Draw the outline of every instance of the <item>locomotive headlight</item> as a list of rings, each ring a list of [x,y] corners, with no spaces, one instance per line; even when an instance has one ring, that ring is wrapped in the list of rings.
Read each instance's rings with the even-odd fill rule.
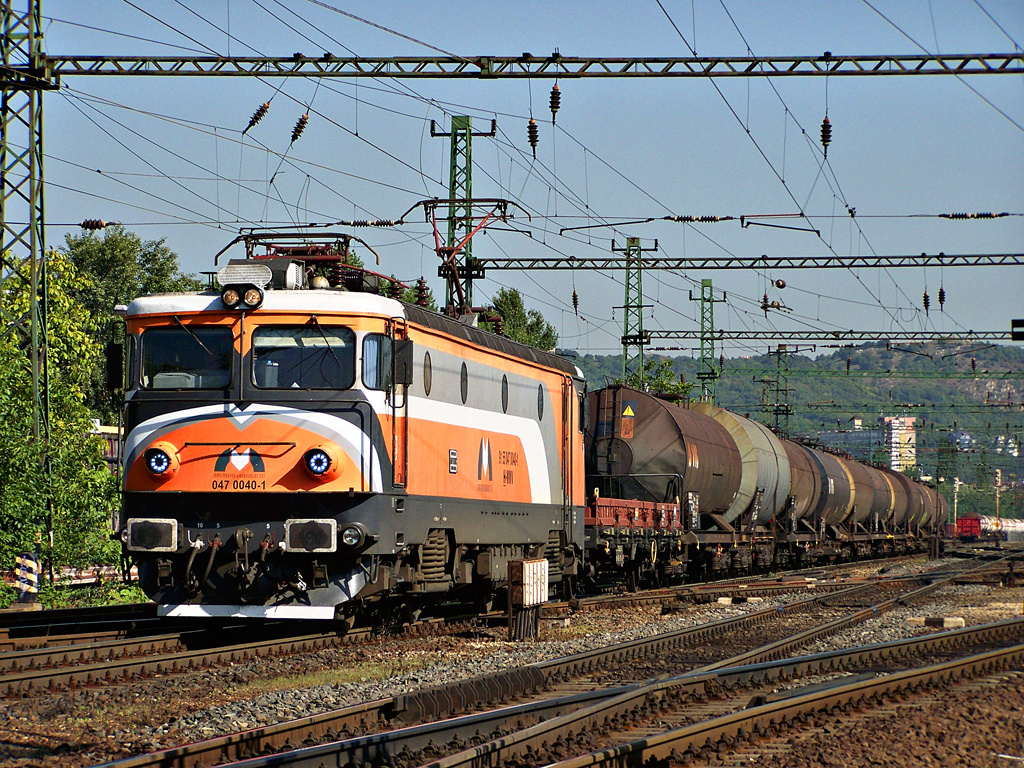
[[[341,543],[349,547],[358,547],[365,541],[365,534],[362,528],[356,525],[351,525],[344,528],[341,533]]]
[[[328,453],[322,449],[317,448],[306,452],[304,459],[307,470],[316,477],[320,477],[328,472],[331,466],[331,459]]]
[[[170,456],[162,450],[158,449],[151,449],[146,451],[145,457],[146,457],[147,468],[155,475],[162,475],[170,468],[171,462]]]
[[[242,299],[241,293],[235,287],[227,287],[222,292],[221,297],[224,305],[229,308],[233,308],[237,306]]]
[[[159,442],[144,451],[143,459],[146,469],[154,476],[160,478],[166,478],[174,474],[180,466],[176,448],[168,442]]]
[[[341,472],[341,464],[338,459],[337,453],[329,446],[319,445],[311,448],[304,453],[302,459],[303,468],[313,478],[320,481],[327,481],[335,478]]]
[[[250,309],[256,309],[261,305],[264,299],[264,293],[259,287],[251,286],[245,290],[242,298],[245,304],[248,305]]]

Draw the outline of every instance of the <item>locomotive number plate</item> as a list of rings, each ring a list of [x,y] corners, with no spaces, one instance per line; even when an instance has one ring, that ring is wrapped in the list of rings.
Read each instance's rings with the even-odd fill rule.
[[[232,490],[238,491],[242,490],[255,491],[266,490],[266,480],[248,479],[212,479],[211,484],[212,490],[217,490],[221,491]]]

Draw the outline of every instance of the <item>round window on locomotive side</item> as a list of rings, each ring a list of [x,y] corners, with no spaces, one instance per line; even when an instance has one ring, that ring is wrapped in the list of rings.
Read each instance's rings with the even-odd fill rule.
[[[461,368],[461,395],[462,403],[466,404],[468,397],[468,370],[465,362],[463,362]]]
[[[423,365],[423,384],[425,396],[429,397],[432,385],[432,373],[431,358],[429,352],[426,352],[424,356]]]
[[[503,375],[501,387],[501,401],[503,413],[507,413],[508,407],[509,393],[507,375]]]
[[[538,419],[539,421],[543,419],[544,411],[544,388],[542,384],[538,386],[538,401],[537,405],[538,415]]]

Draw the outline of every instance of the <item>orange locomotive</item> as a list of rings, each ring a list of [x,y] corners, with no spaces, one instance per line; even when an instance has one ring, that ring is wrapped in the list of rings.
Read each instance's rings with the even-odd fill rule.
[[[578,369],[566,360],[476,329],[419,307],[374,294],[302,287],[310,270],[297,261],[246,259],[218,272],[223,291],[142,297],[128,306],[123,502],[118,528],[128,558],[138,565],[142,586],[167,615],[336,619],[378,607],[415,606],[449,592],[483,603],[506,584],[508,560],[546,556],[551,581],[571,584],[578,571],[583,537],[583,383]]]

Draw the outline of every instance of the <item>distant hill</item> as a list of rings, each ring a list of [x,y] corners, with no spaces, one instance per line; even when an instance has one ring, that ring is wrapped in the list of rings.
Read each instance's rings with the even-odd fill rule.
[[[875,427],[880,416],[916,416],[918,429],[918,462],[925,475],[956,476],[973,484],[977,474],[988,475],[999,467],[1005,484],[1024,481],[1024,451],[1013,457],[1013,446],[1020,446],[1024,425],[1024,348],[1016,346],[918,344],[909,349],[889,348],[882,342],[837,350],[814,358],[798,354],[787,356],[791,435],[815,440],[823,431],[850,430],[859,418],[864,428]],[[762,417],[762,379],[778,371],[778,355],[726,359],[717,387],[718,405],[761,421],[771,421]],[[593,390],[621,376],[622,356],[580,355],[575,359]],[[698,386],[696,358],[672,358],[674,370]],[[966,450],[956,451],[949,437],[955,430]],[[865,377],[858,372],[888,372],[898,374],[885,377]],[[914,372],[920,378],[901,378],[898,373]],[[952,372],[961,378],[943,378]]]

